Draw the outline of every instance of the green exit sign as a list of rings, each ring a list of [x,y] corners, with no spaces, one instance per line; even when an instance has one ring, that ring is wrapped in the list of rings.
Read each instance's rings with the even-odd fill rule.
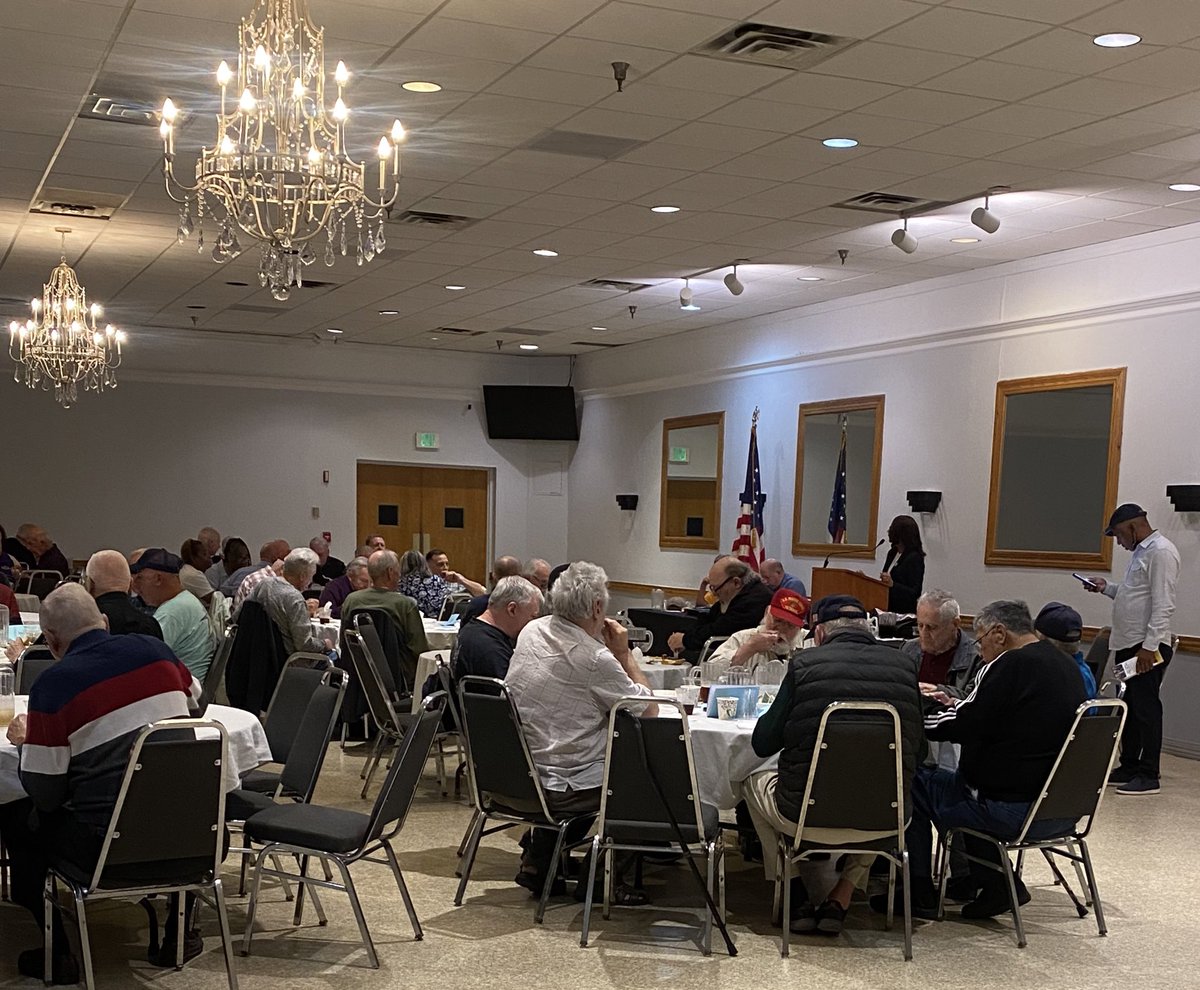
[[[415,443],[416,449],[423,450],[437,450],[439,447],[439,438],[437,433],[429,432],[419,432],[415,434]]]
[[[689,448],[681,446],[679,447],[671,447],[669,451],[669,462],[675,464],[685,464],[689,463]]]

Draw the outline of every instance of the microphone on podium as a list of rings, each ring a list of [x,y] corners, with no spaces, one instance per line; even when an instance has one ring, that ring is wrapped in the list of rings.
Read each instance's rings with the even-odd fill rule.
[[[827,568],[831,557],[841,555],[835,550],[831,550],[829,554],[826,556],[822,565],[822,569]],[[873,549],[873,553],[886,542],[886,538],[881,538]],[[843,554],[847,552],[843,550]]]

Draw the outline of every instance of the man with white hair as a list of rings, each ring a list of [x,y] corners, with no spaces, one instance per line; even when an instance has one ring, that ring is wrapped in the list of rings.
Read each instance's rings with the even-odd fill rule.
[[[540,777],[550,811],[557,815],[576,815],[599,811],[609,715],[613,703],[629,695],[646,697],[645,715],[657,714],[650,687],[629,650],[626,628],[605,616],[609,601],[606,572],[594,563],[575,562],[560,575],[551,592],[551,614],[531,621],[521,632],[508,668],[507,683],[522,719],[530,752]],[[542,829],[535,829],[526,847],[516,882],[539,895],[547,872],[552,866],[554,834]],[[618,901],[631,902],[635,893],[624,889],[618,892]]]
[[[191,592],[183,588],[179,573],[183,565],[179,557],[163,548],[154,547],[143,551],[131,566],[135,591],[144,602],[155,609],[154,616],[162,631],[164,640],[197,678],[203,680],[213,657],[215,647],[205,608]]]
[[[29,799],[0,805],[0,831],[10,854],[12,900],[29,910],[42,930],[44,884],[50,858],[67,859],[85,876],[93,871],[122,781],[133,737],[150,722],[188,715],[200,696],[200,685],[163,641],[142,635],[111,635],[95,601],[80,584],[67,584],[49,594],[40,607],[41,628],[57,663],[39,675],[31,689],[27,715],[15,717],[8,729],[8,740],[20,748],[20,779]],[[80,974],[57,910],[52,913],[54,955],[48,981],[58,984],[76,983]],[[44,974],[44,950],[40,947],[19,953],[17,970],[26,977],[41,979]],[[199,935],[188,934],[187,959],[200,951]],[[174,965],[174,937],[161,955]]]
[[[209,556],[211,564],[217,564],[221,559],[221,549],[222,543],[221,536],[218,530],[210,526],[206,526],[200,529],[196,538],[204,547],[205,552]]]
[[[309,548],[298,548],[290,552],[284,560],[281,579],[261,582],[256,586],[246,600],[260,604],[280,632],[285,652],[289,654],[300,651],[319,653],[328,652],[325,644],[313,631],[310,619],[317,606],[316,600],[306,600],[302,593],[311,583],[318,564],[317,554]]]
[[[473,622],[461,628],[451,659],[452,672],[456,678],[471,675],[504,679],[507,675],[510,661],[518,636],[528,623],[538,616],[542,608],[543,595],[531,582],[520,576],[505,576],[499,580],[488,598],[487,607]]]
[[[331,555],[329,542],[322,536],[316,536],[309,542],[309,549],[316,554],[318,564],[313,580],[315,585],[323,588],[330,582],[344,575],[346,571],[346,563]]]
[[[548,561],[540,558],[533,558],[526,562],[522,571],[522,575],[539,589],[543,594],[547,593],[551,566]]]
[[[132,581],[130,566],[123,554],[114,550],[101,550],[92,555],[86,566],[84,586],[92,594],[101,613],[106,617],[109,631],[115,635],[137,633],[163,639],[163,634],[158,621],[152,616],[134,607],[129,594]]]
[[[327,583],[319,598],[318,607],[329,605],[332,618],[340,618],[342,603],[353,592],[367,589],[370,585],[368,556],[356,555],[347,566],[345,574]]]

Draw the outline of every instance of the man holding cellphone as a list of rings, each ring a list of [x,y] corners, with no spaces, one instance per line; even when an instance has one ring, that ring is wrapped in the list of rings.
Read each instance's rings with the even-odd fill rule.
[[[1114,537],[1120,546],[1133,554],[1120,584],[1095,576],[1083,585],[1090,591],[1104,594],[1114,600],[1110,644],[1116,665],[1136,657],[1136,674],[1125,680],[1124,698],[1129,708],[1121,743],[1120,765],[1110,775],[1109,783],[1117,787],[1117,795],[1150,795],[1160,793],[1159,772],[1163,721],[1160,687],[1172,654],[1171,617],[1175,609],[1176,586],[1180,565],[1179,552],[1172,542],[1149,525],[1144,508],[1130,502],[1116,507],[1104,535]]]

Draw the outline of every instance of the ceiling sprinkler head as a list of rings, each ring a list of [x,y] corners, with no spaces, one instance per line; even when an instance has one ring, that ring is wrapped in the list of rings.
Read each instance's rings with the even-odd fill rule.
[[[635,305],[629,305],[628,308],[631,320],[634,320],[638,307]]]
[[[618,88],[618,92],[623,92],[623,85],[626,80],[629,67],[629,63],[621,61],[616,61],[611,63],[615,80]]]
[[[840,259],[842,265],[844,266],[848,257],[849,253],[848,249],[838,249],[837,253]]]

